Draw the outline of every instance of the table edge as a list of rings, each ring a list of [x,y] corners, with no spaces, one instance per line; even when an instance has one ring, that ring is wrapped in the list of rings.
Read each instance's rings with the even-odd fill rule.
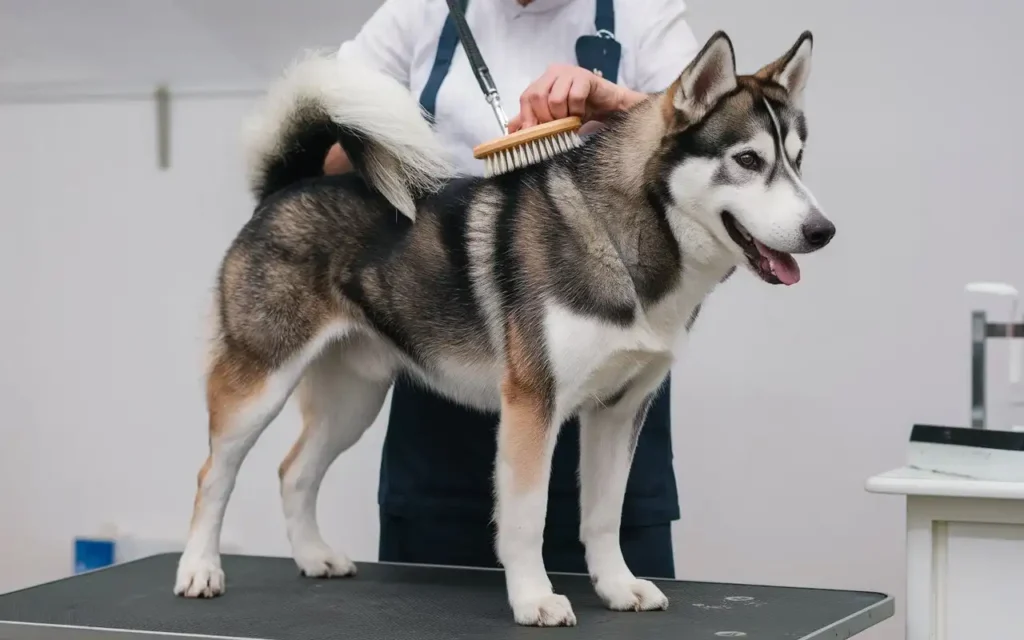
[[[260,638],[210,635],[189,633],[150,631],[134,629],[125,629],[71,625],[0,620],[0,640],[81,640],[104,640],[118,636],[135,640],[158,640],[177,639],[200,640],[271,640]],[[17,635],[6,635],[7,630],[13,631]]]
[[[20,640],[104,640],[116,635],[134,640],[156,640],[179,639],[204,640],[266,640],[261,638],[150,631],[42,623],[8,621],[0,620],[0,640],[6,640],[6,631],[12,631],[17,634],[8,637]],[[895,598],[887,595],[884,599],[799,639],[800,640],[824,640],[828,637],[837,638],[841,637],[850,638],[894,616],[895,612]]]
[[[798,640],[824,640],[828,637],[835,638],[850,638],[893,617],[895,613],[895,598],[891,595],[871,605],[809,635]],[[834,634],[829,637],[825,634]]]
[[[900,476],[908,471],[906,467],[870,476],[865,483],[865,490],[871,493],[895,495],[985,499],[1024,500],[1024,483],[1018,482],[982,480],[952,476],[918,477]]]

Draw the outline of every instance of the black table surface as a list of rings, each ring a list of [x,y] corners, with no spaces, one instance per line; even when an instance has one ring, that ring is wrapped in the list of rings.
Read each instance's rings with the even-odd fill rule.
[[[667,612],[610,612],[602,606],[585,575],[551,575],[556,591],[569,597],[577,617],[577,627],[543,629],[516,626],[511,616],[501,571],[370,563],[358,563],[359,573],[355,578],[317,579],[302,578],[290,558],[223,556],[227,579],[226,594],[211,600],[182,599],[171,594],[178,555],[164,554],[64,579],[0,596],[0,640],[69,640],[214,637],[271,640],[399,639],[428,640],[473,638],[504,639],[541,638],[611,640],[743,638],[747,640],[844,640],[893,615],[893,600],[881,593],[678,581],[655,581],[671,600]]]

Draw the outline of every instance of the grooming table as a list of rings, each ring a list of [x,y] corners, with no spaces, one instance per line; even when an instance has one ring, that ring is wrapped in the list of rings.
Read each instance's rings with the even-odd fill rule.
[[[598,640],[647,639],[844,640],[893,615],[893,598],[878,593],[672,581],[657,581],[671,601],[667,611],[637,613],[606,611],[584,575],[552,574],[555,590],[570,597],[577,617],[577,627],[546,629],[520,627],[514,623],[507,603],[502,571],[358,562],[358,577],[320,580],[300,577],[292,559],[225,555],[222,562],[227,575],[227,593],[215,599],[189,600],[171,594],[178,555],[164,554],[110,567],[0,596],[0,640],[160,640],[172,638],[223,638],[277,640],[419,640],[552,638]]]

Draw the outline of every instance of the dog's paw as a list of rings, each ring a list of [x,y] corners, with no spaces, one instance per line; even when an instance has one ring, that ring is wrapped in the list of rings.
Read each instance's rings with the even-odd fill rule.
[[[174,594],[188,598],[211,598],[223,594],[225,590],[225,575],[220,565],[219,559],[201,558],[189,559],[183,558],[179,563],[174,590]]]
[[[569,601],[565,596],[551,593],[540,597],[512,604],[515,622],[521,625],[546,627],[569,626],[576,626],[576,619]]]
[[[354,576],[357,572],[356,566],[345,554],[335,554],[328,546],[324,545],[297,550],[294,558],[303,576],[314,578],[323,578],[346,577]]]
[[[631,580],[611,581],[598,581],[595,585],[596,592],[609,609],[617,611],[642,611],[663,610],[668,608],[669,601],[659,588],[650,581],[636,578]]]

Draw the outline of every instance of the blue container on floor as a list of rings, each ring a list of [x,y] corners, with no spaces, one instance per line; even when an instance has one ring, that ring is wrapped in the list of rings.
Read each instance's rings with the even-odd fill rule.
[[[75,538],[74,543],[74,570],[76,574],[113,565],[115,560],[115,544],[113,540],[82,538]]]

